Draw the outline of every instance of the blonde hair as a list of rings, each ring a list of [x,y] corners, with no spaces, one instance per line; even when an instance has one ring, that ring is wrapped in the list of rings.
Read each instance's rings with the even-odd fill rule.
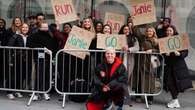
[[[151,38],[158,38],[158,36],[157,36],[155,28],[151,26],[149,26],[146,28],[145,35],[146,37],[147,35],[147,33],[148,29],[152,29],[153,33],[153,37]]]
[[[88,19],[89,19],[91,26],[89,30],[88,28],[88,31],[93,32],[95,32],[94,26],[91,18],[87,17],[88,18],[84,18],[83,21],[82,26],[81,27],[85,29],[84,25],[84,21]]]
[[[12,21],[11,28],[14,33],[19,30],[20,32],[20,28],[21,28],[23,23],[22,23],[22,19],[19,17],[15,17]],[[21,21],[21,23],[20,27],[18,27],[15,25],[15,20],[18,19]]]

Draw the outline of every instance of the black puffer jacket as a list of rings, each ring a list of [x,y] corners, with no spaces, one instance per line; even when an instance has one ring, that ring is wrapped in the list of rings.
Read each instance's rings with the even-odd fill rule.
[[[179,56],[175,56],[175,54],[173,53],[170,54],[170,56],[166,56],[165,54],[165,65],[166,63],[165,69],[164,82],[165,90],[168,87],[171,82],[171,81],[176,81],[176,85],[179,92],[183,92],[185,90],[189,88],[192,88],[192,82],[189,77],[189,73],[187,65],[184,59],[188,54],[188,50],[182,50],[184,51],[179,51],[181,55]],[[170,78],[170,74],[173,74],[174,80],[171,79],[173,78]]]

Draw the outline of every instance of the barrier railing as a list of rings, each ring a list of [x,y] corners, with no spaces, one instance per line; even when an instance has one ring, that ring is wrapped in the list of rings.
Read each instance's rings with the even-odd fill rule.
[[[35,48],[17,47],[13,47],[1,46],[0,49],[0,76],[1,80],[0,85],[0,90],[16,92],[25,92],[32,93],[31,97],[29,100],[27,105],[30,105],[31,102],[33,97],[34,97],[35,93],[46,93],[50,91],[51,87],[51,83],[52,79],[51,80],[52,72],[52,52],[49,50],[45,48]]]
[[[164,58],[161,54],[157,53],[150,53],[150,54],[143,52],[138,52],[136,53],[128,53],[127,57],[128,55],[129,57],[127,63],[126,62],[128,72],[129,84],[128,88],[129,92],[129,95],[134,96],[144,96],[146,107],[149,108],[148,101],[148,96],[155,96],[160,95],[163,90],[163,83],[164,65]],[[131,59],[132,55],[134,59],[134,60]],[[131,66],[133,65],[134,67]]]
[[[70,50],[72,49],[67,50],[61,49],[63,50],[58,51],[56,55],[55,80],[55,88],[58,93],[63,95],[63,102],[62,107],[66,106],[65,105],[65,101],[66,95],[87,95],[91,94],[93,77],[95,68],[97,65],[103,61],[105,51],[101,50]],[[164,59],[162,55],[155,53],[149,54],[144,52],[132,53],[117,52],[117,56],[121,57],[123,60],[124,64],[127,68],[128,71],[129,85],[128,87],[129,95],[134,96],[144,96],[147,108],[149,108],[147,97],[148,96],[154,96],[158,95],[162,92],[163,84]],[[83,60],[77,57],[67,54],[70,52],[77,52],[78,54],[83,53],[87,53],[87,57]]]

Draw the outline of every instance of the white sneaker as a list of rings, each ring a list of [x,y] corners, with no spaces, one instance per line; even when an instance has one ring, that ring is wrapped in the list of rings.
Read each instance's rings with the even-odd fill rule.
[[[14,94],[17,96],[15,97],[21,98],[24,96],[20,93],[18,92]]]
[[[173,99],[175,100],[170,101],[167,105],[168,108],[180,108],[180,105],[178,99]]]
[[[8,98],[12,100],[16,98],[15,97],[13,94],[8,94],[8,96],[7,94]]]
[[[45,93],[44,92],[43,96],[45,100],[50,100],[50,98],[49,94]]]
[[[38,100],[38,96],[36,95],[34,95],[32,99],[33,101],[37,101]]]

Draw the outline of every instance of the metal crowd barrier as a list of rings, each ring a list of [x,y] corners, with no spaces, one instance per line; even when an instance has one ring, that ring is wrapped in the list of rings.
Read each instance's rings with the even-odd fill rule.
[[[55,77],[55,88],[58,93],[63,95],[63,103],[62,108],[63,106],[64,108],[66,95],[83,95],[83,96],[91,94],[92,87],[92,83],[94,72],[95,67],[96,67],[99,61],[99,64],[102,60],[103,56],[102,52],[97,51],[93,50],[62,50],[64,49],[57,51],[56,58]],[[83,53],[85,52],[87,54],[84,60],[69,54],[66,52],[72,52]]]
[[[148,96],[153,97],[161,94],[163,90],[163,83],[164,65],[164,58],[161,54],[157,53],[149,53],[141,52],[138,52],[134,53],[128,53],[128,55],[127,56],[131,58],[127,58],[128,60],[125,65],[127,65],[128,75],[129,80],[128,82],[129,86],[128,87],[129,95],[132,96],[143,96],[145,100],[146,106],[148,108],[149,108],[148,101]],[[132,61],[131,57],[135,58]],[[133,64],[133,68],[132,66]]]
[[[0,90],[6,91],[19,92],[25,92],[32,93],[31,97],[29,100],[27,105],[30,105],[31,102],[33,97],[34,97],[35,93],[45,93],[49,92],[51,88],[52,74],[52,52],[49,50],[45,48],[34,48],[18,47],[14,47],[0,46],[0,82]]]
[[[87,95],[91,94],[92,83],[94,72],[96,66],[103,61],[105,51],[101,50],[65,50],[63,49],[58,51],[56,55],[55,80],[55,88],[58,93],[62,95],[63,95],[63,102],[62,107],[66,106],[65,105],[65,101],[66,95]],[[164,59],[162,55],[156,53],[152,54],[144,53],[145,52],[131,53],[117,52],[117,56],[122,58],[125,66],[127,67],[129,80],[128,82],[129,86],[128,87],[129,95],[132,96],[144,96],[147,108],[149,108],[147,98],[147,96],[154,96],[158,95],[162,92],[163,88],[163,83]],[[70,52],[78,52],[78,54],[85,52],[88,54],[84,60],[68,54]]]

